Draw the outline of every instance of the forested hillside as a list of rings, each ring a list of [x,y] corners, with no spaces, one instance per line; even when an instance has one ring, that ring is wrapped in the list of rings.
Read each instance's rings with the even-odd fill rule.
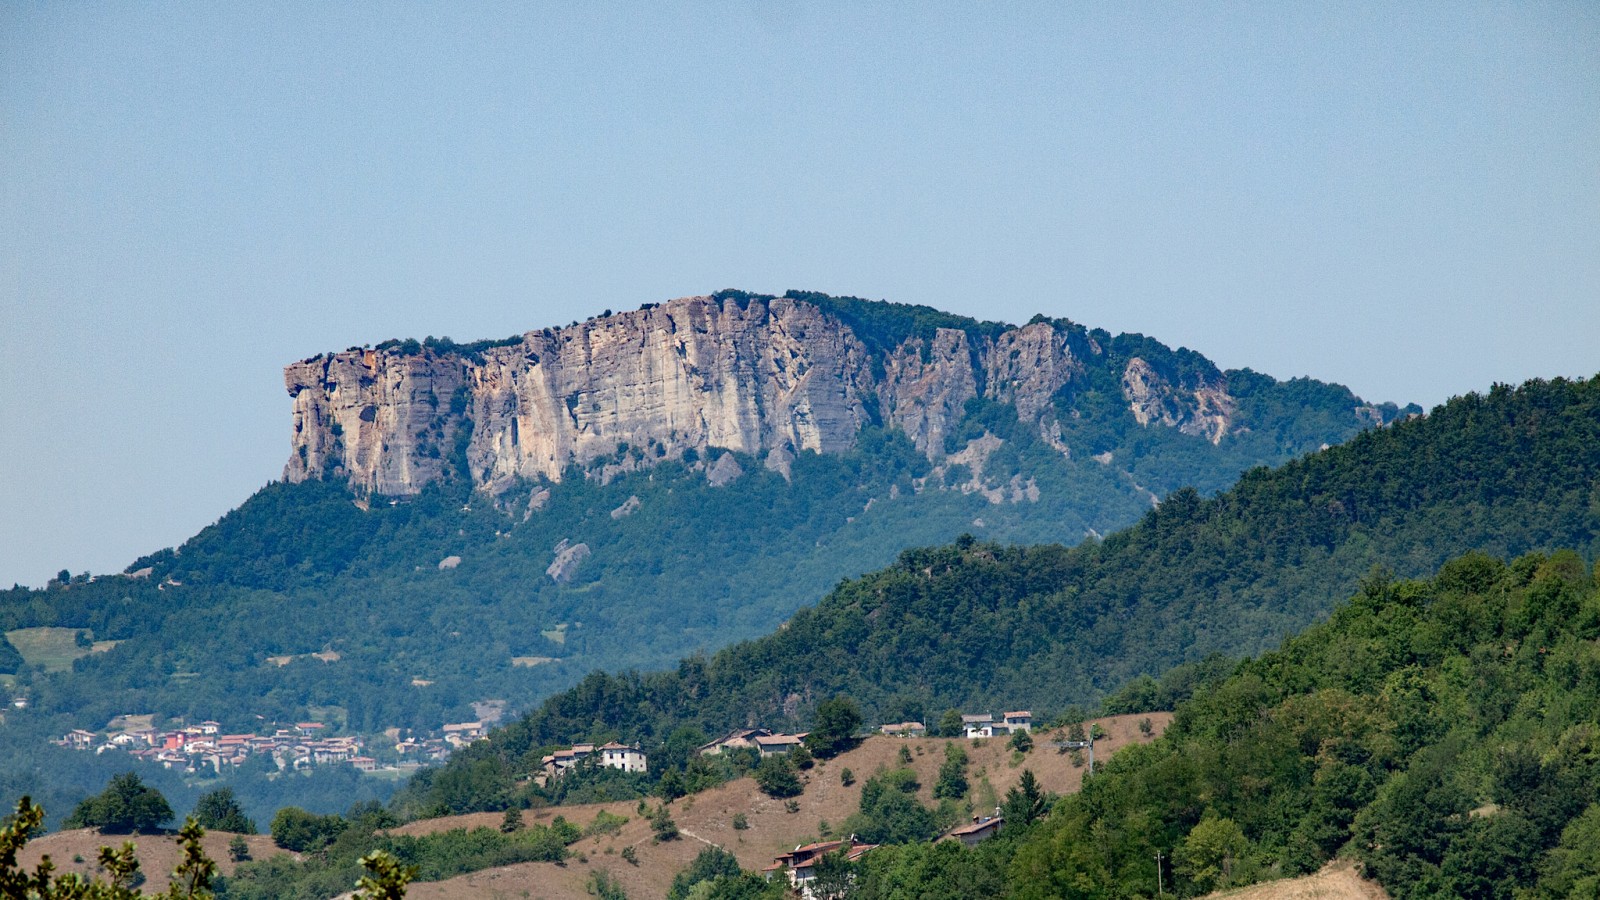
[[[947,708],[1060,710],[1066,703],[1090,703],[1127,681],[1214,653],[1257,653],[1329,612],[1375,566],[1407,576],[1425,573],[1454,556],[1472,550],[1507,558],[1540,548],[1573,547],[1590,559],[1600,548],[1600,378],[1539,382],[1458,398],[1424,417],[1361,435],[1349,443],[1272,470],[1253,470],[1233,489],[1209,500],[1181,490],[1129,530],[1078,546],[1007,547],[965,539],[941,548],[908,551],[889,569],[840,584],[820,605],[799,612],[774,634],[652,674],[594,674],[415,785],[413,799],[425,808],[463,809],[506,802],[518,773],[528,771],[544,747],[585,738],[660,741],[682,724],[710,733],[743,723],[799,724],[817,700],[846,693],[879,721],[938,715]]]
[[[1316,869],[1338,852],[1353,856],[1398,900],[1429,898],[1592,897],[1600,890],[1600,597],[1591,563],[1568,550],[1523,556],[1508,564],[1476,552],[1450,562],[1429,580],[1397,581],[1376,574],[1326,623],[1316,625],[1180,705],[1163,739],[1119,754],[1078,794],[1061,799],[1048,818],[1014,843],[962,856],[951,869],[1006,873],[1007,897],[1142,898],[1157,894],[1156,854],[1162,854],[1164,889],[1180,897]],[[888,857],[866,860],[863,897],[936,895],[951,871],[917,873]]]

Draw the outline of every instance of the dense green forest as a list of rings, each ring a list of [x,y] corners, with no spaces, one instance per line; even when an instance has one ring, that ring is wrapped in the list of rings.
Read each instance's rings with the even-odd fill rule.
[[[513,802],[517,776],[530,770],[546,746],[618,737],[659,747],[680,727],[711,734],[744,724],[800,725],[815,702],[841,693],[857,700],[872,720],[934,719],[947,708],[1059,710],[1069,703],[1092,704],[1108,691],[1148,674],[1216,653],[1236,656],[1263,651],[1327,613],[1376,564],[1406,576],[1424,574],[1455,555],[1474,550],[1504,557],[1566,545],[1593,559],[1600,547],[1600,380],[1535,382],[1455,399],[1424,417],[1362,434],[1349,443],[1272,470],[1252,470],[1234,488],[1210,500],[1179,490],[1131,529],[1077,546],[1006,547],[964,538],[949,546],[904,552],[890,568],[840,584],[818,606],[802,610],[770,636],[683,660],[674,670],[594,674],[414,783],[402,803],[419,810],[497,808]]]
[[[1159,741],[1127,748],[1035,824],[1009,816],[1001,838],[969,850],[953,845],[884,848],[843,869],[853,885],[844,896],[865,899],[987,895],[1028,900],[1194,896],[1254,881],[1313,872],[1336,855],[1354,858],[1398,900],[1593,897],[1600,893],[1600,602],[1593,567],[1576,552],[1565,550],[1503,562],[1477,552],[1449,562],[1432,579],[1404,581],[1374,572],[1335,614],[1178,704],[1173,724]]]

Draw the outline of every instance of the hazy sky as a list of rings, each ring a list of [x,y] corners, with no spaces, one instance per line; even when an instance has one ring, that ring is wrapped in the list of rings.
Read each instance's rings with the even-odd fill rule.
[[[800,288],[917,303],[1016,323],[1038,312],[1196,348],[1223,366],[1343,382],[1368,399],[1431,404],[1499,381],[1600,372],[1600,7],[1592,3],[1210,4],[971,3],[943,5],[757,2],[712,4],[28,3],[0,1],[0,583],[40,584],[58,570],[118,571],[139,554],[180,542],[282,472],[291,425],[281,366],[314,353],[400,336],[495,337],[726,286],[769,292]]]

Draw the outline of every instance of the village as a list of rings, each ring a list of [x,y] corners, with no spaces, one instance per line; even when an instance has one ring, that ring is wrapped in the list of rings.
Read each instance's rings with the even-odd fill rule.
[[[843,858],[853,862],[877,846],[857,839],[855,834],[839,838],[805,843],[777,856],[761,871],[767,879],[784,878],[804,898],[811,898],[811,883],[817,876],[817,864],[829,854],[843,854]],[[543,756],[537,778],[544,784],[585,763],[631,772],[648,771],[648,755],[637,746],[613,742],[605,744],[579,743]],[[741,751],[754,751],[760,759],[784,755],[804,745],[805,733],[785,733],[759,727],[738,728],[696,749],[702,757]],[[975,741],[1032,732],[1036,726],[1031,710],[1016,710],[997,715],[986,713],[960,715],[958,736]],[[971,847],[998,834],[1005,823],[999,808],[982,812],[940,834],[935,841],[956,841]],[[904,739],[919,739],[929,736],[927,723],[911,721],[879,725],[874,731],[885,736]],[[947,735],[955,731],[953,719],[941,728]]]
[[[301,771],[315,766],[348,765],[361,772],[403,774],[446,760],[454,750],[483,738],[499,718],[497,713],[480,721],[446,724],[439,731],[420,736],[404,735],[397,727],[377,736],[335,735],[327,722],[299,722],[287,727],[276,727],[269,733],[224,733],[216,720],[160,729],[150,726],[151,716],[119,715],[102,732],[74,728],[52,743],[69,749],[100,754],[122,751],[134,759],[187,774],[223,775],[254,760],[267,760],[278,771]]]

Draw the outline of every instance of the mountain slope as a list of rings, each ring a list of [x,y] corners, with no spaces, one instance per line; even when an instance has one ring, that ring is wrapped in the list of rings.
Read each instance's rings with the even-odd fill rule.
[[[904,546],[945,542],[968,530],[1002,542],[1074,541],[1133,522],[1159,494],[1188,483],[1216,491],[1250,466],[1278,462],[1407,412],[1366,404],[1339,386],[1219,370],[1197,353],[1053,319],[1014,328],[915,307],[795,292],[780,299],[727,291],[493,342],[394,341],[290,365],[295,421],[288,483],[270,485],[186,544],[136,561],[124,575],[0,593],[0,630],[49,626],[84,630],[104,648],[51,675],[5,654],[38,729],[96,728],[122,712],[218,720],[230,731],[313,718],[364,733],[477,718],[469,703],[498,697],[523,706],[599,667],[653,666],[765,632],[842,579],[889,564]]]
[[[1120,756],[1082,794],[1068,800],[1017,851],[1010,877],[1018,898],[1062,896],[1064,885],[1099,885],[1066,894],[1081,897],[1147,896],[1156,887],[1151,857],[1163,849],[1177,865],[1168,873],[1179,896],[1271,876],[1311,872],[1344,847],[1398,899],[1593,896],[1600,878],[1600,766],[1594,748],[1600,724],[1600,599],[1591,565],[1571,551],[1521,556],[1509,565],[1477,553],[1453,560],[1429,580],[1400,582],[1374,577],[1336,614],[1181,705],[1163,740]]]
[[[1425,572],[1453,555],[1475,549],[1508,558],[1536,548],[1577,547],[1592,559],[1600,545],[1600,380],[1538,382],[1455,399],[1428,414],[1272,470],[1253,470],[1233,489],[1207,501],[1191,491],[1179,491],[1135,526],[1096,544],[1006,548],[965,539],[951,546],[906,552],[891,568],[838,586],[819,606],[799,612],[774,634],[653,674],[593,675],[451,764],[497,766],[504,792],[544,746],[593,736],[657,741],[684,722],[710,733],[745,722],[801,722],[814,701],[846,693],[883,720],[936,715],[950,707],[1059,709],[1068,702],[1088,703],[1132,678],[1214,653],[1255,653],[1327,613],[1375,565],[1407,575]],[[463,809],[495,793],[480,782],[469,796],[450,796],[436,787],[443,779],[415,788],[428,804]]]

